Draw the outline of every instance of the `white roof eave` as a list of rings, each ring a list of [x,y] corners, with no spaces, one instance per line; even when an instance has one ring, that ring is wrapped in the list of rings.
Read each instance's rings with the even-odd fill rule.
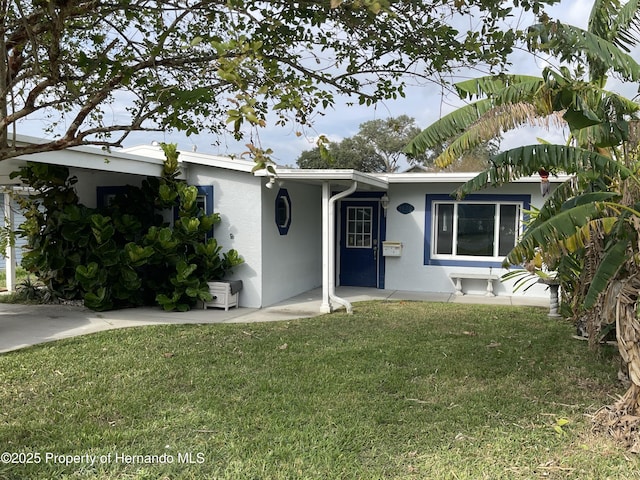
[[[387,180],[389,184],[430,183],[465,183],[476,177],[478,173],[469,172],[457,173],[405,173],[385,174]],[[511,183],[539,183],[542,179],[537,175],[518,178]],[[557,176],[553,175],[549,175],[549,181],[553,183],[562,183],[573,177],[571,175],[562,174]]]
[[[255,162],[224,156],[205,154],[196,152],[180,150],[179,161],[185,164],[199,165],[238,171],[243,172],[250,173],[255,166]],[[126,152],[160,159],[164,159],[164,154],[161,147],[157,145],[139,145],[122,150]]]
[[[350,186],[354,181],[358,183],[358,190],[364,189],[386,191],[388,188],[388,182],[386,178],[350,169],[284,169],[276,168],[276,178],[284,181],[289,180],[307,184],[320,185],[327,182],[333,185],[337,185]],[[270,176],[269,172],[260,171],[255,173],[256,176]]]

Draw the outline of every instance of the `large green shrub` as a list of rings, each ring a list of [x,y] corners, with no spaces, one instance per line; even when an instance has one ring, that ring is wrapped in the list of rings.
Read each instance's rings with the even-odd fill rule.
[[[147,178],[140,188],[129,186],[102,209],[93,209],[80,204],[74,188],[78,178],[70,176],[67,167],[30,163],[13,174],[34,190],[35,194],[20,200],[26,219],[18,232],[27,238],[26,252],[23,256],[23,267],[38,277],[58,299],[83,299],[86,306],[97,311],[157,303],[167,310],[188,310],[200,300],[210,300],[207,281],[222,279],[233,267],[243,262],[235,250],[224,253],[214,238],[206,239],[206,235],[220,219],[218,214],[205,215],[197,206],[197,188],[178,180],[178,153],[174,145],[163,145],[166,157],[162,178]],[[177,217],[172,227],[163,221],[162,210],[176,208]]]

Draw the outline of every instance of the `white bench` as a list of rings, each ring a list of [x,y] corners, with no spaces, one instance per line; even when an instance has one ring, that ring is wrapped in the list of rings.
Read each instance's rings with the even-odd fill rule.
[[[493,292],[493,281],[499,279],[499,276],[494,274],[470,273],[450,273],[449,276],[454,284],[455,288],[455,295],[461,296],[465,294],[462,289],[462,279],[477,280],[487,280],[486,294],[485,295],[490,297],[495,296]]]

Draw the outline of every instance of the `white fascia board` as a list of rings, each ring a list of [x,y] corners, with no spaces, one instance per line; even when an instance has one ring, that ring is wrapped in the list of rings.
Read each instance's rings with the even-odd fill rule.
[[[250,173],[256,165],[255,163],[242,160],[239,160],[228,157],[206,156],[195,157],[194,154],[184,155],[181,153],[179,160],[186,163],[190,163],[194,164],[243,172]]]
[[[389,184],[430,183],[465,183],[477,176],[477,173],[470,173],[465,172],[461,173],[407,173],[387,174],[386,177]],[[538,175],[521,177],[510,183],[540,183],[541,179]],[[549,175],[549,181],[555,183],[562,183],[571,178],[571,175],[562,174],[557,176]]]
[[[21,160],[95,170],[122,173],[150,176],[160,176],[162,172],[163,161],[158,159],[129,154],[104,152],[96,148],[84,147],[74,147],[69,149],[25,155],[19,157]]]
[[[255,166],[254,162],[232,158],[232,157],[205,154],[196,152],[179,150],[179,162],[206,166],[244,172],[251,172]],[[139,145],[122,150],[123,152],[155,158],[164,159],[164,153],[159,145]]]
[[[65,149],[22,155],[11,160],[17,167],[23,162],[30,161],[48,164],[110,172],[138,174],[139,175],[158,176],[162,173],[163,159],[150,156],[145,156],[121,152],[107,151],[95,146],[77,146]],[[43,144],[52,140],[24,135],[16,135],[16,140],[18,145]]]
[[[298,181],[304,183],[320,184],[326,182],[335,183],[356,181],[359,185],[386,191],[389,187],[386,178],[350,169],[284,169],[276,168],[276,178],[283,180],[287,180]],[[256,176],[271,176],[266,172],[256,172]]]

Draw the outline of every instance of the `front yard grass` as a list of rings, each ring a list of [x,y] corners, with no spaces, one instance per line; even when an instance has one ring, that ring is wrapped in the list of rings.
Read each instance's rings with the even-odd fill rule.
[[[353,315],[336,314],[303,320],[261,324],[157,326],[111,331],[47,344],[0,356],[0,450],[13,454],[0,464],[0,479],[530,479],[640,479],[639,461],[604,437],[591,434],[589,416],[625,390],[616,380],[618,361],[614,348],[606,347],[598,354],[589,351],[586,343],[571,339],[572,327],[565,322],[547,318],[546,310],[531,308],[407,302],[370,302],[357,304]],[[39,459],[37,463],[15,464],[10,462]]]

